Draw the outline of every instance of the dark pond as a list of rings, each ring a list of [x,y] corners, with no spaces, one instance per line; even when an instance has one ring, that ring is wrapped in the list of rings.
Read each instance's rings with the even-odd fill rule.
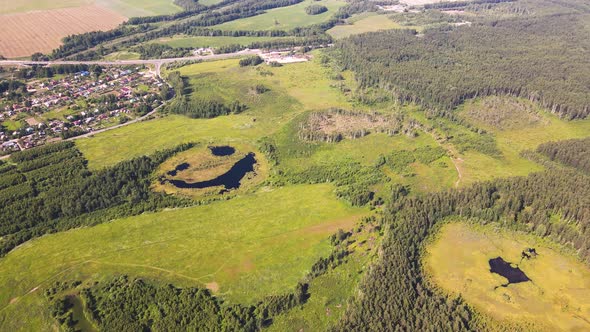
[[[525,273],[521,269],[517,267],[513,267],[510,262],[506,262],[502,257],[498,257],[489,260],[490,270],[491,273],[495,273],[500,275],[508,280],[508,283],[500,286],[505,287],[513,283],[518,283],[531,281]]]
[[[235,153],[235,148],[234,148],[230,146],[213,146],[209,148],[214,156],[227,156],[231,155]]]
[[[171,176],[176,176],[179,171],[182,171],[188,169],[190,166],[191,165],[187,163],[183,163],[179,165],[173,170],[166,173]]]
[[[200,182],[190,183],[180,180],[166,180],[177,188],[186,189],[186,188],[193,189],[197,189],[220,186],[222,185],[226,188],[223,192],[232,189],[240,188],[241,181],[248,172],[252,172],[256,163],[255,154],[250,152],[249,154],[234,164],[229,171],[211,180],[204,181]]]

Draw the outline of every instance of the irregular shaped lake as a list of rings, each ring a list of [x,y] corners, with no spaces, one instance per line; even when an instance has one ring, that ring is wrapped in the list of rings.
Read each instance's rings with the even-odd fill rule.
[[[179,165],[173,170],[166,173],[171,176],[176,176],[179,171],[182,171],[187,169],[191,166],[190,165],[189,163],[183,163]]]
[[[241,184],[241,181],[248,172],[254,171],[254,164],[256,164],[255,153],[250,153],[234,164],[229,171],[211,180],[192,183],[190,183],[180,180],[166,180],[177,188],[186,189],[199,189],[220,186],[224,185],[225,189],[221,192],[239,188]]]
[[[233,155],[235,152],[235,148],[234,148],[230,146],[213,146],[209,148],[214,156],[226,156]]]
[[[507,279],[509,282],[500,286],[505,287],[510,284],[531,281],[525,273],[517,267],[513,267],[510,262],[506,262],[502,257],[498,257],[489,260],[490,272],[498,274]]]

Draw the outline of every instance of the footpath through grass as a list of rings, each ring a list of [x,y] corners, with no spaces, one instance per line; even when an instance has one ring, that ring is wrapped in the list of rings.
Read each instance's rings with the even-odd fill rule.
[[[330,254],[331,248],[328,237],[339,229],[350,229],[367,210],[351,207],[336,199],[331,185],[300,185],[261,191],[257,194],[197,207],[159,212],[119,220],[89,228],[78,229],[45,236],[26,243],[0,260],[0,330],[13,331],[21,329],[48,330],[52,320],[48,317],[47,304],[41,292],[43,288],[59,280],[104,280],[116,275],[127,274],[149,278],[178,285],[208,286],[228,301],[246,303],[270,294],[283,292],[295,286],[318,258]]]

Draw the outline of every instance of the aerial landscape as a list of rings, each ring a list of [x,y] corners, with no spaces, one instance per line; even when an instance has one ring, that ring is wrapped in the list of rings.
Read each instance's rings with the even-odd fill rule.
[[[590,331],[590,0],[24,0],[0,2],[0,331]]]

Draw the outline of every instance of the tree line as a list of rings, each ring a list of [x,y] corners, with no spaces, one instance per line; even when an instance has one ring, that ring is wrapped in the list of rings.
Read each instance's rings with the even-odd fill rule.
[[[152,192],[150,176],[159,164],[175,153],[190,148],[192,144],[184,144],[176,148],[122,162],[114,166],[91,173],[86,166],[86,161],[72,142],[63,142],[14,153],[9,160],[17,164],[0,174],[0,255],[4,255],[19,244],[47,233],[65,230],[83,225],[91,225],[124,216],[139,214],[145,211],[151,211],[171,206],[186,206],[194,203],[190,201]]]
[[[510,229],[530,232],[537,235],[574,248],[586,263],[590,262],[590,178],[586,175],[569,169],[555,169],[525,177],[502,179],[476,184],[469,188],[414,197],[405,197],[397,195],[387,207],[381,224],[387,229],[379,261],[374,264],[362,282],[357,296],[349,301],[349,307],[334,330],[339,331],[479,331],[488,329],[487,320],[480,319],[480,315],[467,305],[460,296],[444,295],[432,287],[423,271],[421,258],[426,239],[433,235],[439,225],[448,217],[457,216],[479,223],[495,222]],[[566,222],[556,223],[550,219],[555,215]],[[578,149],[576,144],[563,143],[574,150]]]
[[[582,139],[574,139],[563,141],[544,143],[539,146],[536,151],[553,161],[557,161],[561,163],[578,169],[585,172],[590,173],[590,137]]]

